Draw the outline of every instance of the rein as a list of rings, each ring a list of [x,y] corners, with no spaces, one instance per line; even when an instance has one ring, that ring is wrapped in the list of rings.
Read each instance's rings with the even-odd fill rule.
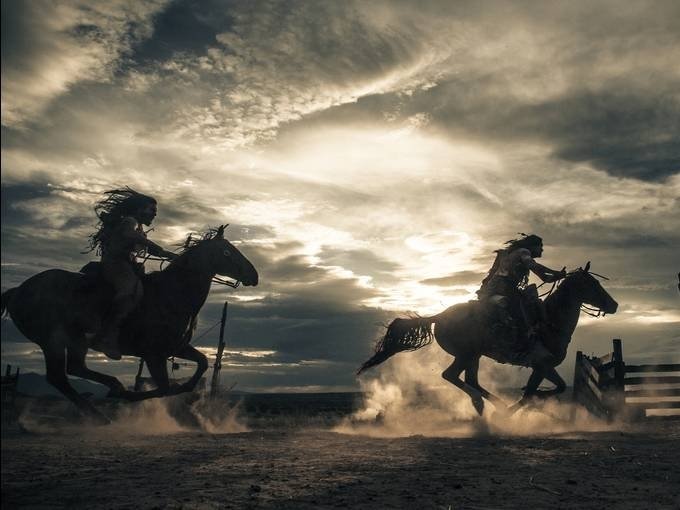
[[[603,316],[603,317],[607,314],[601,309],[597,308],[588,306],[589,305],[581,304],[581,306],[580,310],[584,313],[592,317],[598,317]]]
[[[551,286],[550,289],[542,294],[539,294],[538,298],[542,298],[545,296],[549,296],[552,294],[556,287],[557,283],[557,281],[553,281]],[[538,289],[547,283],[548,282],[543,282],[536,288]]]
[[[579,309],[584,313],[592,317],[602,317],[606,316],[606,312],[599,308],[590,306],[582,303]],[[543,298],[545,296],[550,296],[553,292],[558,286],[559,280],[553,282],[549,290],[539,295],[539,298]],[[591,275],[608,281],[609,279],[608,277],[592,272],[588,271],[586,272]],[[568,272],[567,276],[574,274],[579,270]],[[540,288],[548,282],[543,282],[536,288]]]
[[[216,276],[212,276],[212,282],[221,285],[228,286],[235,289],[239,287],[241,283],[239,280],[231,280],[223,278]],[[160,269],[162,270],[164,265],[169,259],[166,258],[156,257],[146,254],[143,258],[143,264],[148,260],[156,261],[160,261]]]

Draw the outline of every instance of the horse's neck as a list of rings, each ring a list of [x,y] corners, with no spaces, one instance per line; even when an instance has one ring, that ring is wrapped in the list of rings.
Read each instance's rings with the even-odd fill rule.
[[[197,314],[205,302],[209,292],[213,275],[205,272],[195,271],[188,267],[180,265],[166,269],[158,277],[164,292],[167,291],[167,298],[174,300],[175,306],[179,305],[187,310],[192,316]]]
[[[570,290],[569,285],[562,284],[553,294],[546,299],[546,311],[549,321],[549,325],[554,332],[562,341],[569,342],[578,322],[581,305],[581,301]]]

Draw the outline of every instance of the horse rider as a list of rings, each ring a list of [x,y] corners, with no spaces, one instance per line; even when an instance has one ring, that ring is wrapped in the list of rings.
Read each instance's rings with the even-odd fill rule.
[[[540,264],[534,259],[542,257],[543,243],[539,236],[522,234],[522,237],[506,242],[506,247],[496,251],[496,257],[493,265],[477,293],[480,301],[491,305],[492,315],[492,330],[513,331],[511,342],[515,350],[523,340],[530,340],[537,334],[535,321],[529,318],[523,299],[523,292],[527,286],[529,272],[533,272],[544,282],[553,283],[567,276],[565,269],[557,271]],[[546,318],[533,284],[526,292],[530,300],[539,306],[539,320]],[[521,333],[526,331],[526,336]]]
[[[178,256],[148,239],[143,226],[150,226],[157,214],[157,200],[127,187],[120,189],[115,189],[104,192],[105,197],[95,205],[95,213],[99,219],[98,230],[90,236],[90,251],[96,250],[101,256],[101,276],[115,289],[110,311],[93,342],[109,357],[117,360],[122,358],[118,338],[122,322],[139,303],[143,296],[143,286],[140,278],[144,273],[143,263],[137,263],[137,257],[148,253],[152,255],[173,260]]]

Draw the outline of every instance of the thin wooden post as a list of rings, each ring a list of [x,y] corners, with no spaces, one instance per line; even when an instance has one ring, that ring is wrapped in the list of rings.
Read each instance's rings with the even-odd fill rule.
[[[134,391],[141,391],[143,385],[142,376],[144,365],[144,360],[142,357],[139,364],[137,373],[135,378]]]
[[[581,375],[581,371],[582,359],[583,355],[582,351],[577,351],[575,365],[574,369],[573,386],[572,400],[577,403],[578,399],[578,392],[580,391]]]
[[[8,377],[11,375],[11,364],[7,364],[6,369],[6,371],[5,376]]]
[[[227,314],[228,303],[226,300],[223,307],[221,322],[219,341],[213,371],[210,396],[213,397],[217,395],[219,384],[219,373],[221,369],[223,353],[225,346],[224,336]]]
[[[623,360],[622,347],[622,343],[621,339],[613,339],[613,359],[615,382],[614,381],[615,395],[613,401],[615,408],[612,410],[617,414],[624,411],[625,403],[625,364]]]

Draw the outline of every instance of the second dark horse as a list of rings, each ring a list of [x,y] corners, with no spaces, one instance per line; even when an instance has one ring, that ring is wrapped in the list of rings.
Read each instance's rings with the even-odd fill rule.
[[[106,313],[110,291],[89,282],[84,274],[55,269],[42,272],[28,279],[18,287],[10,289],[2,294],[1,305],[2,314],[8,313],[23,335],[40,346],[44,354],[47,380],[67,397],[86,415],[104,424],[109,420],[70,385],[67,374],[98,382],[110,388],[109,396],[132,400],[140,400],[193,390],[208,366],[206,357],[190,344],[196,316],[206,300],[215,275],[227,276],[249,287],[258,285],[258,273],[248,259],[224,237],[224,225],[203,234],[199,240],[189,238],[181,255],[165,269],[143,276],[144,299],[123,325],[120,341],[123,354],[141,357],[145,362],[157,386],[154,390],[138,392],[128,391],[115,377],[90,370],[84,360],[89,349],[98,350],[96,345],[91,345],[91,332],[98,330]],[[197,362],[197,368],[190,380],[177,387],[170,387],[166,361],[170,355]]]
[[[483,320],[484,315],[476,300],[450,307],[441,313],[430,317],[418,317],[406,319],[397,318],[390,324],[384,337],[378,342],[375,354],[360,367],[358,373],[381,363],[398,352],[415,350],[430,344],[433,338],[445,351],[455,357],[454,362],[441,374],[444,378],[467,393],[479,415],[483,413],[485,397],[501,408],[505,407],[501,399],[487,391],[478,382],[479,358],[484,355],[494,358],[494,336]],[[519,406],[533,395],[543,397],[562,392],[567,386],[555,369],[565,358],[570,341],[578,321],[582,305],[588,304],[605,313],[614,314],[619,305],[602,287],[597,279],[589,273],[590,263],[568,274],[556,290],[544,301],[548,320],[543,342],[549,353],[529,365],[533,370]],[[545,377],[556,385],[555,389],[543,391],[536,389]],[[465,370],[465,382],[458,376]],[[434,323],[434,335],[431,329]]]

